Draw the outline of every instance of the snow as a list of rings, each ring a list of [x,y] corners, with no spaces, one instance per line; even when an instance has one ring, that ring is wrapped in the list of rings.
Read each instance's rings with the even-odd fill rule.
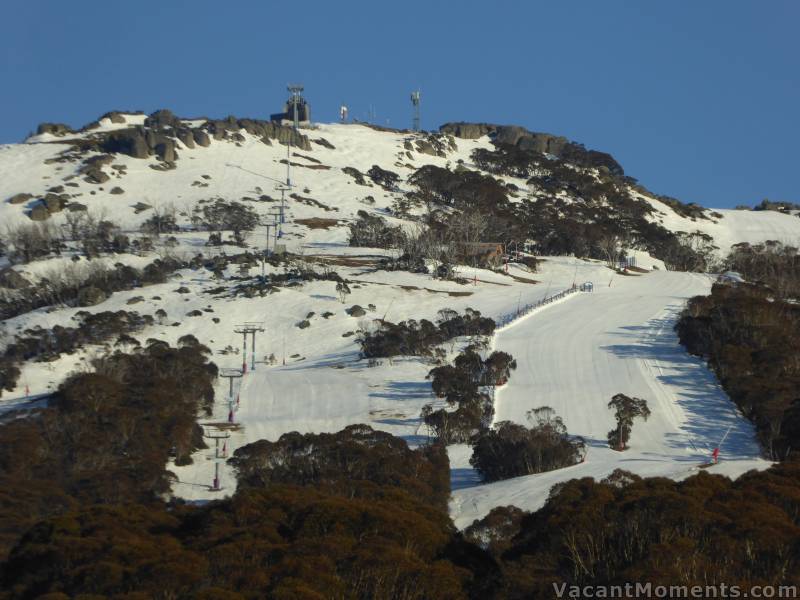
[[[745,242],[755,244],[773,240],[797,247],[800,243],[800,220],[799,216],[772,211],[750,211],[727,209],[713,209],[706,213],[712,218],[691,220],[677,214],[662,202],[642,194],[634,194],[649,202],[658,212],[654,220],[669,230],[691,233],[698,231],[713,236],[715,245],[719,246],[719,255],[723,258],[734,244]],[[721,217],[710,216],[712,211],[718,213]]]
[[[525,423],[525,411],[545,404],[555,408],[573,434],[584,436],[590,445],[586,462],[568,469],[484,485],[469,465],[470,447],[450,446],[453,491],[451,514],[460,528],[497,506],[511,503],[529,511],[542,505],[553,485],[576,476],[604,477],[616,468],[679,479],[694,473],[731,424],[732,430],[722,449],[722,462],[709,470],[732,476],[769,464],[760,459],[751,426],[738,414],[707,368],[680,348],[671,327],[686,298],[709,292],[710,277],[664,271],[664,264],[642,252],[634,252],[637,266],[658,271],[628,276],[615,274],[600,262],[563,257],[547,257],[536,274],[511,264],[509,275],[462,267],[460,273],[470,284],[434,280],[429,275],[377,270],[367,263],[390,254],[385,250],[347,247],[347,224],[362,209],[394,219],[388,210],[405,189],[390,193],[375,185],[359,186],[341,168],[354,167],[364,174],[373,164],[397,172],[403,180],[422,164],[455,165],[460,158],[469,166],[472,149],[491,146],[488,138],[456,141],[458,149],[445,158],[405,151],[404,142],[416,134],[377,131],[362,125],[323,124],[305,132],[311,139],[325,138],[336,150],[312,143],[312,151],[292,150],[292,162],[314,166],[300,155],[311,156],[331,169],[292,167],[295,192],[328,206],[329,210],[289,199],[284,243],[306,263],[326,262],[352,285],[345,303],[339,302],[333,281],[313,281],[255,299],[208,293],[233,282],[219,282],[206,270],[180,270],[167,283],[117,293],[87,311],[134,310],[147,315],[163,308],[169,318],[136,334],[140,342],[153,337],[174,344],[182,335],[193,334],[213,351],[212,360],[222,368],[241,367],[241,336],[233,331],[243,321],[262,321],[266,331],[257,338],[257,367],[235,388],[239,401],[234,427],[228,427],[227,380],[219,381],[213,415],[199,419],[208,431],[229,430],[228,452],[259,439],[277,439],[282,433],[336,431],[349,424],[366,423],[418,445],[427,439],[419,414],[424,405],[434,400],[426,374],[434,365],[424,359],[402,358],[371,367],[358,358],[354,332],[376,320],[436,319],[438,310],[474,308],[498,320],[574,285],[592,281],[595,293],[577,293],[543,307],[499,330],[491,347],[514,354],[519,367],[497,395],[497,419]],[[180,148],[175,170],[154,171],[155,160],[116,156],[114,163],[128,167],[121,173],[104,166],[111,179],[98,187],[75,175],[80,162],[44,162],[71,148],[63,141],[142,121],[143,115],[127,115],[125,125],[101,121],[99,129],[69,137],[36,136],[27,143],[0,146],[0,221],[4,226],[30,222],[24,211],[30,204],[12,205],[2,200],[21,192],[42,196],[49,187],[70,182],[64,190],[96,214],[103,214],[133,233],[153,211],[134,212],[136,202],[177,210],[179,224],[189,227],[191,212],[201,201],[220,197],[249,203],[263,216],[277,204],[258,201],[260,194],[279,197],[273,186],[286,178],[286,146],[265,144],[245,133],[242,145],[212,139],[209,148]],[[648,198],[660,213],[657,218],[672,231],[708,231],[723,250],[734,243],[775,239],[798,245],[800,218],[771,212],[721,211],[722,219],[692,221],[679,216],[663,203]],[[90,348],[50,363],[24,363],[19,388],[0,397],[0,410],[25,405],[24,386],[36,401],[106,348]],[[196,452],[192,466],[171,467],[178,479],[172,492],[191,501],[204,501],[233,493],[236,482],[227,464],[221,464],[222,492],[210,491],[215,463],[213,448]],[[647,399],[653,414],[647,422],[636,422],[630,449],[622,454],[605,448],[605,435],[613,424],[607,401],[618,391]],[[77,308],[54,307],[21,315],[3,323],[9,335],[36,326],[72,325]],[[205,247],[206,234],[188,231],[177,235],[178,248],[158,250],[186,257],[200,251],[207,255],[222,251]],[[65,257],[15,267],[34,282],[71,262]],[[158,257],[118,254],[102,261],[140,267]],[[309,218],[337,219],[339,226],[314,230],[293,221]],[[370,309],[364,318],[352,318],[343,311],[354,303]],[[265,231],[251,234],[250,246],[264,248]],[[309,329],[296,327],[312,311]],[[50,219],[58,227],[65,219],[62,212]],[[122,196],[109,194],[114,185],[124,188]],[[264,364],[269,353],[277,357],[277,365]],[[524,180],[503,178],[525,190]],[[187,317],[192,310],[208,311],[201,317]],[[189,294],[175,293],[183,285]]]
[[[527,425],[525,411],[541,406],[551,406],[563,419],[570,434],[585,438],[588,448],[587,461],[574,467],[485,485],[463,487],[454,491],[450,509],[456,525],[464,528],[496,507],[512,504],[527,511],[541,508],[554,484],[585,476],[601,479],[619,467],[642,476],[686,477],[710,460],[711,453],[730,426],[731,430],[721,450],[722,463],[707,470],[735,476],[753,468],[766,468],[771,464],[761,458],[752,425],[739,413],[701,360],[688,355],[678,342],[673,326],[685,299],[708,292],[712,281],[705,275],[654,271],[642,276],[616,277],[610,286],[596,285],[594,293],[582,294],[500,331],[494,346],[515,356],[519,367],[496,397],[496,421],[508,420]],[[629,449],[621,453],[607,447],[606,434],[615,424],[607,403],[616,392],[645,399],[653,415],[646,421],[635,422]],[[467,473],[469,454],[460,450],[450,455],[456,481],[475,478]]]

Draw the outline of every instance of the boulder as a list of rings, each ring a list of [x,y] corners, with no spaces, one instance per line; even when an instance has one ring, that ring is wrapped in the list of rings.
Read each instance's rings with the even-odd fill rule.
[[[464,139],[477,139],[486,135],[495,130],[496,126],[488,124],[470,123],[459,122],[457,123],[446,123],[439,128],[440,132]]]
[[[90,168],[85,171],[86,178],[85,176],[84,180],[89,183],[100,184],[104,183],[110,179],[109,175],[104,172],[98,168]]]
[[[113,153],[121,153],[136,158],[147,158],[150,154],[148,145],[143,130],[139,127],[117,131],[108,135],[101,144],[101,148],[106,152]]]
[[[196,144],[202,147],[208,147],[210,144],[210,139],[208,135],[204,130],[200,129],[193,129],[192,134],[194,141]]]
[[[43,199],[43,202],[49,213],[53,214],[62,211],[67,204],[69,197],[67,194],[59,195],[52,193],[47,193]]]
[[[195,142],[192,130],[187,128],[183,128],[178,130],[177,136],[181,143],[186,147],[191,149],[195,148]]]
[[[50,188],[46,191],[54,193],[59,194],[64,192],[64,186],[62,185],[58,185]]]
[[[26,193],[18,193],[8,199],[9,204],[21,204],[25,203],[34,197],[32,194]]]
[[[146,118],[144,122],[145,127],[157,129],[162,129],[166,127],[172,128],[176,130],[182,126],[181,120],[168,109],[162,109],[157,111],[156,111]]]
[[[173,163],[178,157],[175,147],[174,141],[171,139],[162,137],[155,146],[154,149],[158,157],[163,161],[169,163]]]
[[[106,119],[110,120],[113,124],[125,124],[126,120],[123,114],[117,111],[108,112],[101,116],[99,120]]]
[[[107,154],[101,154],[90,157],[84,161],[84,162],[87,167],[101,168],[103,166],[113,163],[114,159],[113,155]]]
[[[366,310],[359,305],[354,305],[348,309],[345,309],[345,312],[351,316],[357,318],[366,315]]]
[[[30,282],[15,270],[10,268],[0,270],[0,287],[11,289],[23,289],[31,286]]]
[[[109,193],[113,195],[119,195],[124,193],[124,190],[120,187],[116,186],[111,189]]]
[[[103,290],[94,286],[89,286],[81,289],[78,293],[77,302],[79,307],[94,306],[104,301],[108,298],[108,294]]]
[[[31,220],[36,221],[42,221],[46,220],[50,217],[50,213],[47,208],[44,204],[38,204],[32,208],[28,215]]]
[[[83,204],[76,202],[71,202],[66,207],[68,211],[73,212],[81,211],[85,211],[87,210],[87,206]]]

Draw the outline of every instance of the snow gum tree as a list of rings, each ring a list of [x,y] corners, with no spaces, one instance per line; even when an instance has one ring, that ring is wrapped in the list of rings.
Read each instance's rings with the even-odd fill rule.
[[[608,405],[609,409],[614,409],[617,426],[608,433],[608,438],[609,446],[620,451],[627,449],[627,442],[629,441],[634,419],[640,417],[647,420],[651,413],[646,401],[638,398],[632,398],[622,394],[616,394],[611,400]]]

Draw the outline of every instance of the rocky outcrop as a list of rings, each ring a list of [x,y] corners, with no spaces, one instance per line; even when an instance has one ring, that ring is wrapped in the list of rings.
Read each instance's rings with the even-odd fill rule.
[[[119,130],[109,134],[100,144],[100,148],[105,152],[125,154],[134,158],[148,158],[150,151],[145,136],[144,129],[140,127],[135,127],[129,129]]]
[[[111,123],[118,124],[122,124],[127,122],[123,114],[118,111],[111,111],[101,116],[99,120],[105,119],[109,119]]]
[[[464,139],[477,139],[489,134],[495,130],[496,126],[488,124],[470,123],[458,122],[456,123],[446,123],[439,128],[440,132]]]
[[[601,169],[618,176],[624,175],[624,171],[617,161],[609,154],[587,149],[582,145],[571,141],[564,137],[546,133],[532,132],[520,126],[506,125],[459,123],[446,123],[440,127],[440,132],[468,139],[475,139],[488,134],[492,139],[493,143],[515,146],[521,150],[550,154],[577,165]]]
[[[275,122],[250,119],[236,119],[233,115],[223,120],[210,120],[202,127],[207,131],[217,140],[227,139],[243,129],[252,136],[261,138],[262,141],[269,144],[272,138],[283,144],[289,143],[294,147],[308,151],[312,150],[309,138],[290,127]]]
[[[202,147],[208,147],[210,144],[210,139],[207,133],[201,129],[192,129],[192,136],[196,144]]]
[[[160,109],[147,117],[144,121],[144,126],[153,129],[160,129],[171,128],[177,131],[177,130],[183,126],[181,120],[168,109]]]
[[[177,133],[178,140],[186,147],[191,149],[195,148],[195,139],[193,134],[193,130],[189,128],[180,128]]]
[[[32,208],[28,215],[31,220],[36,221],[43,221],[49,219],[50,213],[47,208],[44,204],[38,204]]]
[[[9,289],[23,289],[31,286],[30,282],[12,268],[7,268],[0,271],[0,286]]]
[[[18,193],[8,199],[9,204],[21,204],[25,203],[34,197],[32,194],[26,193]]]
[[[50,214],[61,212],[65,207],[69,199],[69,194],[61,194],[47,193],[42,201]]]
[[[74,130],[65,124],[59,123],[40,123],[37,128],[37,135],[45,134],[45,133],[57,136],[61,136],[74,133]]]

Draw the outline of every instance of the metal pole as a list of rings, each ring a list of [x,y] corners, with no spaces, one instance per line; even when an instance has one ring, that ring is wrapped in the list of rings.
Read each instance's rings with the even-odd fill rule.
[[[247,331],[243,331],[243,357],[242,370],[244,375],[247,371],[247,359],[246,361],[247,353]]]
[[[252,333],[251,357],[251,371],[255,371],[255,365],[256,353],[255,346],[256,330],[253,330]]]

